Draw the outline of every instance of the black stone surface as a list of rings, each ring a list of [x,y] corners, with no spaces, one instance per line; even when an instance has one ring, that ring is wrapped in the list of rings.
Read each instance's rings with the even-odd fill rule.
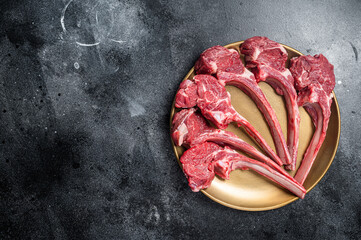
[[[0,239],[302,239],[361,239],[361,134],[360,130],[361,98],[361,64],[359,54],[361,47],[361,1],[156,1],[116,1],[47,0],[19,1],[0,1]],[[255,36],[262,35],[295,48],[306,54],[322,53],[334,64],[337,84],[335,90],[341,108],[342,130],[339,148],[334,162],[324,178],[305,198],[279,209],[265,212],[242,212],[225,207],[212,201],[200,193],[191,193],[186,180],[173,155],[169,135],[169,111],[178,85],[203,50],[217,44],[223,45]]]

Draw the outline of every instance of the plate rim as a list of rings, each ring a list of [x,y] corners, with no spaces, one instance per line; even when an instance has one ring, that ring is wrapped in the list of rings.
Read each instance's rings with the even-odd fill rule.
[[[238,210],[247,211],[266,211],[276,209],[282,207],[291,203],[299,199],[299,197],[295,196],[289,200],[272,206],[266,207],[254,207],[256,208],[244,207],[230,204],[219,199],[206,192],[205,190],[201,189],[200,191],[209,198],[218,203],[224,206]],[[338,129],[337,133],[336,146],[333,151],[331,159],[323,172],[320,176],[306,191],[307,193],[311,191],[321,180],[329,169],[334,159],[338,149],[340,137],[341,127],[341,119],[339,105],[334,91],[332,91],[333,99],[335,103],[338,122],[337,120]],[[172,121],[173,117],[175,113],[175,96],[171,107],[170,118],[170,133],[171,135]],[[177,161],[183,171],[182,165],[180,162],[176,147],[172,138],[170,137],[174,154],[175,154]],[[283,47],[289,50],[297,53],[302,56],[304,54],[297,50],[291,47],[284,44],[280,43]],[[243,40],[224,45],[224,47],[229,48],[235,45],[240,45],[245,41]],[[182,82],[190,76],[194,70],[194,65],[188,72],[184,78],[183,78]]]

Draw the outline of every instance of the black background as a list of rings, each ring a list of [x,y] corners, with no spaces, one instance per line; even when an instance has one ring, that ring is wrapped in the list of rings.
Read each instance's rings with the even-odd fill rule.
[[[14,1],[0,1],[0,239],[7,239],[245,239],[325,239],[361,239],[361,227],[360,99],[361,1],[353,1],[139,1],[67,1],[54,0]],[[292,47],[306,54],[323,53],[335,67],[336,81],[335,91],[341,108],[342,128],[339,148],[333,164],[323,179],[305,198],[279,209],[265,212],[246,212],[230,209],[212,201],[200,193],[192,193],[172,151],[169,135],[169,111],[178,85],[203,50],[214,45],[223,45],[255,36],[263,35]]]

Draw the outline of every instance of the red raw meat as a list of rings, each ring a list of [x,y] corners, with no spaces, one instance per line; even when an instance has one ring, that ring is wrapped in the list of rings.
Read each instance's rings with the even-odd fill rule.
[[[254,158],[267,164],[275,169],[287,174],[283,169],[278,166],[282,164],[279,158],[275,163],[270,159],[258,151],[253,147],[246,142],[241,139],[231,132],[213,128],[209,126],[209,125],[205,119],[202,115],[196,112],[196,109],[192,108],[188,109],[184,109],[174,115],[172,124],[171,137],[178,147],[179,146],[191,147],[202,143],[208,141],[215,142],[221,145],[228,145],[236,149],[244,152],[250,156]]]
[[[295,176],[295,179],[302,184],[303,184],[313,164],[325,138],[331,113],[331,107],[333,95],[332,91],[335,85],[335,77],[333,67],[321,53],[320,55],[310,56],[299,56],[301,57],[291,59],[290,66],[290,70],[295,80],[295,86],[298,91],[298,105],[304,107],[311,117],[316,128],[313,136],[304,156],[300,166]]]
[[[193,191],[198,191],[201,189],[208,188],[213,180],[215,175],[216,174],[225,179],[229,179],[229,175],[232,170],[239,169],[244,169],[242,170],[250,169],[260,174],[277,183],[296,195],[301,198],[304,198],[306,191],[303,186],[298,183],[292,177],[284,175],[263,163],[257,161],[246,157],[227,147],[223,148],[215,143],[206,142],[195,146],[185,151],[180,160],[182,164],[184,173],[187,177],[190,186]]]
[[[240,89],[248,95],[255,102],[267,121],[276,147],[277,152],[284,164],[290,164],[292,161],[278,120],[274,111],[259,87],[254,76],[251,72],[244,68],[240,58],[239,53],[235,50],[219,46],[215,46],[204,51],[201,56],[197,61],[195,65],[195,70],[197,74],[203,73],[216,74],[219,81],[222,84],[232,85]]]
[[[210,154],[223,148],[217,144],[211,143],[205,143],[196,146],[184,152],[180,159],[184,172],[187,177],[189,186],[191,187],[192,191],[197,192],[202,189],[208,188],[213,180],[215,175],[214,171],[214,167],[212,163],[214,155]]]
[[[197,102],[198,95],[197,94],[197,88],[196,84],[192,81],[187,79],[180,84],[179,89],[176,95],[175,106],[175,107],[180,108],[190,108],[196,106]]]
[[[256,36],[246,40],[241,46],[241,53],[245,55],[245,60],[247,64],[246,66],[252,69],[256,67],[259,63],[263,63],[277,70],[283,71],[286,62],[288,58],[287,52],[279,43],[272,41],[266,37]]]
[[[245,70],[237,51],[233,49],[228,49],[224,47],[217,45],[219,46],[214,46],[204,51],[200,56],[194,67],[196,74],[215,74],[219,71],[223,71],[235,73],[241,73]]]
[[[279,158],[278,157],[269,146],[264,139],[256,129],[244,118],[232,107],[229,93],[226,90],[224,86],[219,83],[217,79],[212,76],[200,74],[195,76],[193,80],[197,86],[197,96],[195,95],[190,96],[188,98],[197,97],[197,105],[201,111],[203,116],[209,120],[219,128],[224,129],[232,122],[237,122],[239,126],[242,126],[247,132],[264,150],[271,158],[277,162]],[[178,101],[177,98],[179,95],[177,93],[176,98],[176,102],[181,103],[182,101]],[[179,107],[186,107],[188,106],[179,104]],[[187,98],[183,94],[181,98]],[[195,101],[192,99],[188,101]]]
[[[197,113],[195,108],[191,108],[187,109],[184,109],[178,112],[174,115],[172,123],[171,136],[174,142],[178,146],[183,146],[189,147],[192,143],[199,135],[213,132],[215,129],[209,126],[203,116]]]
[[[246,55],[245,56],[247,67],[250,68],[255,75],[257,82],[264,81],[271,85],[275,89],[278,94],[283,95],[286,102],[286,106],[288,114],[288,121],[287,142],[288,148],[291,158],[291,164],[285,167],[291,170],[294,170],[296,165],[299,140],[299,135],[300,117],[297,102],[297,94],[293,84],[294,84],[294,80],[289,70],[285,66],[288,56],[287,51],[280,44],[265,37],[257,37],[248,38],[241,46],[241,53]]]

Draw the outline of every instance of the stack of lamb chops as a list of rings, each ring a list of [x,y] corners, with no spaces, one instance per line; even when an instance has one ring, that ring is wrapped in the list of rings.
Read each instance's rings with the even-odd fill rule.
[[[332,66],[323,55],[303,56],[291,59],[290,69],[285,67],[288,56],[287,51],[279,44],[264,37],[252,37],[241,44],[240,52],[245,55],[246,69],[241,60],[238,51],[220,46],[211,47],[203,52],[195,65],[195,75],[192,80],[188,79],[182,82],[176,95],[175,107],[183,109],[174,115],[171,135],[175,145],[189,148],[183,154],[180,160],[191,188],[194,192],[209,187],[216,174],[223,178],[228,179],[231,171],[235,169],[251,169],[277,183],[301,198],[305,197],[306,189],[302,186],[324,140],[330,116],[330,111],[332,100],[332,91],[335,85],[335,79]],[[247,94],[255,103],[264,116],[269,126],[275,144],[277,155],[256,129],[232,107],[229,93],[225,90],[225,85],[235,86]],[[280,166],[290,170],[295,170],[298,146],[300,117],[298,107],[303,106],[310,115],[316,128],[314,135],[294,179]],[[277,93],[284,96],[288,115],[287,142],[284,138],[281,128],[275,113],[262,91],[258,85],[259,81],[265,81],[273,87]],[[264,151],[265,155],[232,133],[224,130],[233,121],[248,133]],[[213,128],[208,124],[207,120],[214,124],[218,129]],[[234,150],[245,152],[249,157],[244,156]]]

